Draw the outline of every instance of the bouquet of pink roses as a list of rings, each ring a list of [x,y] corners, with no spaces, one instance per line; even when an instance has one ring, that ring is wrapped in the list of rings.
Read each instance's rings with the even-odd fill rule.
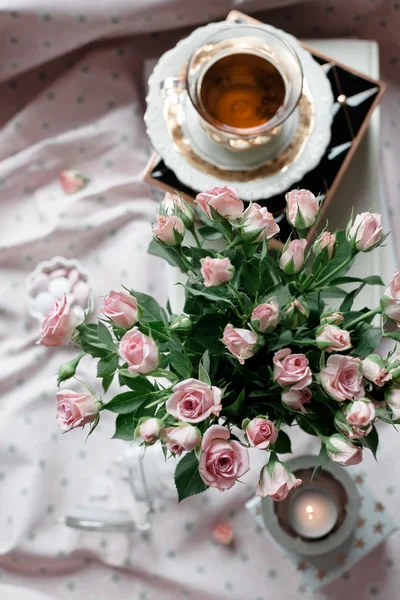
[[[95,428],[104,409],[116,414],[115,438],[131,441],[138,439],[144,446],[160,443],[166,455],[183,456],[176,467],[175,480],[180,501],[211,486],[226,491],[249,470],[249,448],[268,452],[268,461],[261,473],[257,493],[280,501],[300,482],[278,456],[292,451],[287,429],[295,423],[308,434],[319,437],[321,446],[315,473],[329,460],[348,466],[361,462],[364,447],[376,453],[379,438],[374,424],[378,419],[392,424],[400,423],[400,360],[394,352],[383,358],[373,352],[384,335],[400,341],[400,332],[383,332],[383,318],[390,318],[400,326],[400,273],[395,274],[378,308],[353,310],[353,301],[366,285],[384,285],[379,276],[356,278],[345,275],[359,252],[370,252],[384,241],[380,215],[364,213],[350,220],[346,231],[322,232],[310,248],[305,238],[318,216],[319,202],[309,190],[295,190],[287,194],[287,218],[294,231],[280,251],[270,241],[280,229],[269,211],[254,202],[246,208],[233,190],[224,186],[199,194],[196,200],[203,227],[195,228],[195,211],[179,197],[170,197],[160,208],[150,252],[180,268],[187,276],[185,287],[186,301],[183,314],[172,314],[169,304],[164,309],[151,296],[132,290],[111,291],[105,298],[98,323],[78,322],[65,297],[55,303],[43,323],[41,343],[53,347],[73,341],[83,352],[59,369],[58,385],[74,376],[79,361],[86,353],[98,360],[97,372],[106,393],[115,377],[122,392],[105,402],[87,384],[80,393],[62,388],[56,395],[58,423],[64,432],[91,423],[90,434]],[[329,306],[330,298],[343,298],[338,311]],[[374,316],[382,315],[379,329],[372,326]],[[343,290],[343,284],[355,284],[352,291]],[[215,250],[215,240],[220,240],[220,250]]]

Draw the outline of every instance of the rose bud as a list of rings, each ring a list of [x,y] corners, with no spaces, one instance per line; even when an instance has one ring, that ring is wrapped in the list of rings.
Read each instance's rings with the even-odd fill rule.
[[[226,186],[222,187],[215,187],[202,193],[199,193],[196,197],[196,202],[204,214],[212,221],[218,220],[218,216],[230,221],[238,219],[242,216],[244,208],[244,204],[237,195],[236,191],[229,187]]]
[[[316,220],[319,209],[319,204],[313,193],[307,190],[301,189],[303,190],[292,190],[286,194],[286,199],[287,207],[286,212],[288,221],[296,228],[302,230],[310,228]]]
[[[265,239],[269,239],[276,235],[281,230],[275,221],[273,215],[268,211],[266,207],[262,207],[258,204],[252,203],[244,213],[243,217],[242,238],[253,242],[260,242]]]
[[[235,328],[229,323],[224,330],[222,341],[223,343],[232,354],[238,358],[240,364],[244,364],[245,360],[252,357],[258,349],[258,335],[249,329],[243,329]]]
[[[246,423],[245,433],[250,446],[259,448],[260,449],[267,449],[271,443],[275,442],[278,436],[278,431],[275,426],[274,423],[266,418],[261,417],[257,417]]]
[[[105,316],[109,318],[116,326],[128,329],[138,322],[138,307],[136,298],[124,290],[120,292],[111,291],[105,297],[101,310]]]
[[[400,271],[395,273],[392,279],[381,300],[381,307],[383,312],[386,316],[394,321],[400,328]]]
[[[147,374],[152,372],[158,367],[159,361],[159,354],[157,346],[151,338],[140,332],[137,328],[134,328],[123,335],[120,341],[119,354],[128,364],[128,370],[133,373]]]
[[[179,333],[186,333],[192,331],[193,324],[189,317],[185,315],[178,315],[172,320],[169,326],[170,330]]]
[[[385,391],[385,399],[388,407],[391,411],[395,420],[400,419],[400,387],[394,386]]]
[[[96,420],[99,414],[100,403],[95,396],[87,392],[83,393],[79,393],[72,390],[64,390],[56,392],[56,420],[62,431],[69,431],[74,428],[81,427]]]
[[[288,495],[290,490],[301,485],[302,480],[297,478],[283,463],[276,461],[271,470],[269,465],[265,465],[262,469],[260,475],[260,479],[256,490],[256,494],[262,497],[270,496],[276,501],[284,501]]]
[[[170,452],[175,455],[178,456],[185,452],[190,452],[200,444],[201,440],[201,434],[197,427],[194,426],[187,423],[183,423],[177,427],[171,427],[166,429],[166,434],[164,439]]]
[[[393,381],[397,383],[400,379],[400,352],[398,351],[390,357],[388,359],[387,365],[387,369],[389,372]]]
[[[370,251],[379,245],[384,235],[381,223],[381,214],[366,212],[358,215],[356,217],[353,225],[348,227],[346,234],[350,245],[356,250],[364,252]]]
[[[322,386],[329,396],[340,402],[347,400],[353,400],[361,398],[365,396],[365,391],[362,383],[361,362],[359,358],[334,354],[328,358],[325,368],[320,373],[320,378]]]
[[[48,346],[60,346],[67,345],[71,340],[79,321],[77,316],[67,301],[65,293],[62,298],[55,301],[46,316],[41,326],[40,339],[38,343]]]
[[[135,437],[139,436],[142,438],[146,445],[153,445],[164,436],[165,432],[164,426],[163,422],[159,419],[154,417],[150,417],[142,420],[140,424],[135,433]]]
[[[74,170],[65,170],[60,173],[59,179],[62,187],[65,193],[69,195],[76,193],[80,191],[86,187],[91,180]]]
[[[198,380],[192,378],[183,381],[179,383],[172,388],[173,393],[166,402],[166,411],[180,421],[192,423],[197,423],[203,421],[212,416],[218,416],[222,408],[221,400],[222,398],[222,391],[218,388],[214,386],[210,386]]]
[[[274,357],[273,357],[274,369],[273,377],[276,382],[283,387],[291,387],[291,391],[301,390],[309,386],[312,381],[312,375],[307,357],[303,354],[292,354],[292,351],[288,348],[284,348],[275,353]]]
[[[306,414],[307,410],[304,408],[304,404],[309,403],[312,396],[311,391],[307,388],[300,390],[296,390],[290,389],[289,391],[282,393],[282,403],[287,407],[292,410],[300,411]]]
[[[68,362],[64,363],[60,368],[58,374],[57,385],[59,386],[61,382],[65,381],[75,376],[76,370],[81,359],[83,358],[84,354],[82,354]]]
[[[314,243],[312,248],[313,252],[317,257],[321,255],[324,249],[327,256],[330,260],[332,258],[335,250],[336,242],[336,234],[332,234],[326,231],[319,235]]]
[[[298,240],[296,239],[285,245],[283,252],[280,258],[280,268],[286,273],[290,275],[300,272],[303,267],[305,259],[305,250],[308,242],[304,239]]]
[[[235,269],[229,258],[217,259],[209,257],[201,258],[201,273],[204,279],[204,287],[216,287],[225,283],[228,283],[233,277],[235,273]]]
[[[329,311],[322,314],[320,320],[320,324],[323,325],[329,324],[330,325],[339,325],[342,321],[343,323],[344,316],[340,313],[336,311]]]
[[[249,456],[247,449],[242,446],[238,441],[229,441],[230,433],[228,429],[219,425],[213,425],[205,431],[202,441],[199,463],[199,472],[201,477],[205,484],[211,487],[216,487],[220,492],[231,488],[237,480],[247,473],[250,467]]]
[[[214,528],[212,534],[213,540],[218,544],[226,546],[231,546],[233,541],[233,529],[230,523],[224,521],[220,521]]]
[[[347,438],[352,439],[356,436],[354,436],[353,428],[346,420],[346,416],[342,409],[336,411],[334,419],[334,424],[336,428],[340,433],[344,434]]]
[[[309,315],[309,309],[308,305],[304,299],[300,301],[296,299],[288,305],[281,313],[282,317],[282,322],[286,327],[290,329],[294,329],[305,323],[308,319]]]
[[[327,443],[327,452],[331,460],[343,466],[350,466],[358,464],[362,461],[362,448],[353,445],[340,434],[333,434],[329,439]]]
[[[185,227],[189,228],[192,226],[195,219],[195,212],[191,206],[180,196],[167,192],[163,201],[162,204],[167,216],[174,215],[180,217]]]
[[[362,372],[364,377],[379,387],[381,387],[387,382],[392,379],[392,375],[384,366],[384,361],[379,355],[375,354],[371,354],[362,361]]]
[[[158,224],[152,228],[153,233],[159,241],[170,247],[177,246],[181,244],[185,234],[185,228],[181,218],[174,215],[170,216],[166,216],[158,215],[157,220]]]
[[[335,325],[325,325],[317,330],[316,340],[318,348],[329,353],[345,351],[351,347],[351,341],[349,332],[341,329]]]
[[[279,319],[279,306],[275,299],[273,298],[267,302],[259,305],[253,310],[251,317],[251,324],[254,329],[262,333],[273,330],[277,326]]]
[[[346,421],[351,425],[359,427],[367,427],[375,420],[376,416],[375,406],[368,398],[363,398],[358,400],[351,403],[346,409]]]

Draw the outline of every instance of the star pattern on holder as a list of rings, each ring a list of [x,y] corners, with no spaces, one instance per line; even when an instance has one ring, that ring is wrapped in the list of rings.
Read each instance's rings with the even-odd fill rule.
[[[365,520],[364,518],[360,518],[358,519],[356,524],[357,528],[362,528],[365,524]]]
[[[383,534],[384,524],[382,524],[379,520],[374,526],[374,532],[377,533]]]
[[[384,506],[381,502],[377,502],[376,504],[375,502],[375,511],[378,512],[383,512],[385,507]]]
[[[355,547],[359,549],[363,549],[365,545],[363,538],[356,538],[354,545]]]
[[[302,560],[298,562],[297,566],[297,570],[300,571],[306,571],[308,568],[308,564],[303,560]]]

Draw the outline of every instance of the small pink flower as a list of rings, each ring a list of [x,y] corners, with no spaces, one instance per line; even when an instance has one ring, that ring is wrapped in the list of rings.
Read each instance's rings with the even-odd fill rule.
[[[347,233],[348,240],[354,248],[360,251],[367,251],[371,250],[378,245],[384,234],[381,223],[382,216],[377,213],[364,212],[356,216],[354,223]]]
[[[325,368],[320,373],[321,382],[324,389],[332,398],[341,402],[347,400],[355,400],[363,397],[365,393],[362,383],[361,362],[359,358],[334,354],[328,358]]]
[[[110,318],[113,323],[119,327],[124,328],[131,328],[138,320],[138,308],[136,298],[124,290],[120,292],[111,291],[107,294],[104,299],[103,305],[101,310],[106,317]]]
[[[214,528],[212,534],[213,540],[220,545],[229,546],[233,543],[233,529],[230,523],[224,521],[220,521]]]
[[[216,487],[220,492],[231,488],[238,478],[242,477],[250,468],[248,451],[238,441],[229,441],[230,433],[228,429],[219,425],[212,425],[204,434],[202,442],[199,464],[199,473],[205,484],[211,487]]]
[[[275,221],[273,216],[266,207],[262,207],[256,203],[252,203],[244,213],[243,218],[243,231],[242,235],[244,239],[253,237],[256,231],[261,230],[256,240],[259,242],[265,239],[269,239],[279,233],[280,229]]]
[[[133,373],[149,374],[158,367],[159,361],[159,354],[158,349],[153,340],[141,332],[136,328],[133,329],[124,334],[120,342],[119,353],[121,357],[128,363],[128,370]]]
[[[218,286],[228,282],[234,277],[235,270],[229,259],[230,258],[214,259],[210,257],[206,257],[201,260],[201,273],[204,279],[204,286],[209,287]]]
[[[275,442],[278,436],[278,431],[273,422],[265,418],[258,417],[251,420],[246,427],[245,432],[250,446],[256,447],[260,449],[267,449],[271,443]]]
[[[276,501],[283,501],[289,494],[290,490],[301,485],[302,480],[297,478],[283,463],[276,461],[271,476],[268,470],[268,465],[265,465],[261,470],[259,483],[256,490],[256,494],[262,497],[270,496]]]
[[[62,298],[55,301],[46,316],[41,326],[41,339],[37,342],[47,346],[62,346],[68,344],[71,340],[79,321],[78,318],[67,301],[65,293]]]
[[[173,427],[167,428],[165,438],[164,438],[168,448],[172,454],[179,456],[183,451],[190,452],[200,444],[201,440],[201,434],[197,428],[187,423],[184,423],[177,427]]]
[[[195,212],[191,205],[182,198],[181,196],[167,192],[163,201],[162,204],[168,216],[174,214],[180,217],[184,223],[185,227],[191,227],[195,219]]]
[[[351,405],[347,408],[346,413],[346,421],[351,425],[359,427],[367,427],[374,421],[376,417],[376,413],[375,408],[373,404],[369,399],[363,398],[364,399],[357,400],[351,403]]]
[[[339,325],[344,320],[344,316],[340,313],[336,311],[332,311],[324,313],[323,313],[320,320],[320,324],[323,325],[327,324],[334,325]]]
[[[248,329],[244,329],[234,328],[231,324],[227,324],[224,330],[222,341],[229,351],[238,358],[240,364],[244,364],[245,360],[252,357],[255,352],[258,340],[257,334]]]
[[[99,411],[99,404],[96,398],[91,393],[80,393],[70,390],[61,390],[56,393],[56,420],[62,431],[69,431],[72,429],[83,426],[94,421],[98,417]]]
[[[381,301],[381,305],[384,313],[387,317],[393,320],[400,327],[400,270],[393,275],[393,277],[388,288],[387,288]]]
[[[154,417],[150,417],[141,422],[139,426],[139,435],[144,441],[147,445],[153,445],[160,439],[164,436],[165,431],[163,423],[160,419]]]
[[[287,247],[285,247],[283,252],[280,258],[280,268],[286,273],[291,275],[299,272],[303,268],[305,257],[305,250],[307,246],[307,240],[303,239],[297,240],[297,239],[290,242]]]
[[[316,340],[318,347],[329,353],[345,351],[351,347],[351,341],[349,332],[341,329],[335,325],[327,324],[317,331]]]
[[[306,413],[308,411],[304,408],[304,404],[309,403],[312,396],[311,391],[307,388],[300,390],[296,390],[290,389],[289,391],[282,393],[282,401],[288,408]]]
[[[303,190],[292,190],[286,194],[287,212],[288,221],[295,227],[301,229],[305,229],[310,227],[314,224],[319,210],[319,204],[313,193],[307,190],[301,189]]]
[[[304,354],[293,354],[289,348],[284,348],[275,353],[273,358],[274,368],[274,380],[283,387],[291,387],[291,390],[295,391],[304,389],[310,385],[312,381],[312,375],[308,360]]]
[[[362,372],[364,377],[379,387],[381,387],[386,383],[392,379],[392,374],[388,372],[386,368],[384,367],[382,358],[377,355],[371,355],[362,360]]]
[[[395,420],[400,419],[400,387],[394,386],[390,388],[385,392],[385,399],[388,407],[391,411]]]
[[[217,417],[222,409],[221,398],[222,400],[222,391],[218,388],[214,386],[211,387],[201,381],[194,379],[188,379],[179,383],[172,388],[173,393],[166,402],[166,411],[180,421],[191,423],[197,423],[203,421],[212,415]]]
[[[222,217],[228,220],[235,220],[241,217],[244,209],[244,204],[237,195],[236,191],[229,187],[226,186],[222,187],[216,187],[201,193],[196,196],[196,202],[200,208],[206,215],[209,219],[214,220],[211,213],[210,207]]]
[[[334,447],[336,451],[328,450],[328,454],[331,460],[343,466],[350,466],[358,464],[362,461],[362,448],[353,445],[339,434],[334,434],[329,439],[328,444]]]
[[[176,246],[181,243],[185,234],[185,228],[181,218],[175,215],[169,216],[165,216],[159,215],[157,218],[157,226],[153,226],[152,230],[154,235],[162,242],[168,246]]]
[[[325,231],[319,235],[313,245],[313,253],[317,256],[321,253],[324,248],[326,248],[329,259],[331,259],[334,253],[336,244],[336,234],[332,234],[329,232]]]
[[[258,305],[253,311],[251,317],[251,323],[254,328],[262,333],[273,329],[277,326],[279,319],[279,306],[277,302],[273,299],[268,302]]]
[[[65,193],[69,195],[80,191],[86,187],[90,180],[86,177],[82,175],[78,172],[74,170],[63,170],[60,174],[59,178],[62,187]]]

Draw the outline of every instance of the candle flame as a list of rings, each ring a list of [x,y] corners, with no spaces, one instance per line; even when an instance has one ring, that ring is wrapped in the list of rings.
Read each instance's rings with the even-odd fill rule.
[[[306,508],[306,512],[309,513],[315,512],[314,511],[313,506],[309,505]]]

